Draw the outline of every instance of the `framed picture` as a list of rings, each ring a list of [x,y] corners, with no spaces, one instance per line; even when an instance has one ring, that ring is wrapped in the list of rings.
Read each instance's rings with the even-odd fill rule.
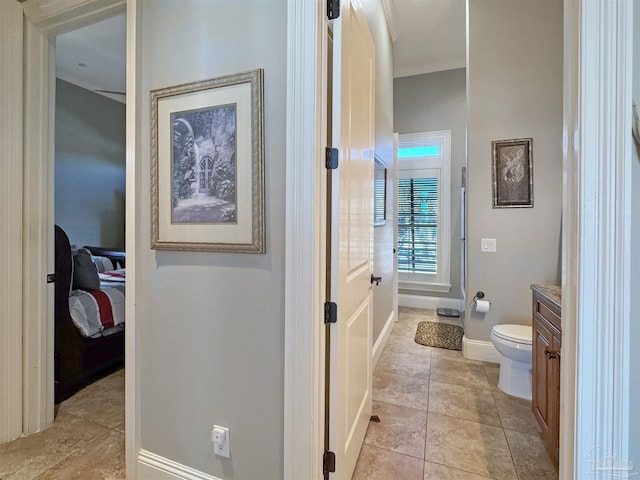
[[[249,253],[265,253],[264,205],[263,90],[263,70],[255,70],[209,80],[164,88],[151,91],[151,143],[152,165],[151,176],[152,248],[158,250],[174,250]]]
[[[386,198],[387,176],[387,167],[384,161],[376,154],[374,156],[374,226],[381,226],[386,224]]]
[[[532,156],[532,138],[492,141],[492,169],[493,191],[493,208],[529,207],[533,207],[533,179]]]

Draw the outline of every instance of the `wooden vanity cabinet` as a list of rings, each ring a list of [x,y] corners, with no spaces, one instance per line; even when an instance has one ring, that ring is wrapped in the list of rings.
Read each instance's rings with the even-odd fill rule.
[[[557,469],[558,466],[559,452],[559,426],[560,392],[561,331],[561,315],[559,289],[554,288],[550,295],[547,287],[540,287],[533,284],[533,353],[533,386],[532,407],[533,413],[540,426],[544,443]]]

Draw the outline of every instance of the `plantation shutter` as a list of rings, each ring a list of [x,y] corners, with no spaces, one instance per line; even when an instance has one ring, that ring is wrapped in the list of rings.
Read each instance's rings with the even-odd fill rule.
[[[398,181],[398,271],[403,272],[437,274],[438,242],[438,178],[405,178]]]

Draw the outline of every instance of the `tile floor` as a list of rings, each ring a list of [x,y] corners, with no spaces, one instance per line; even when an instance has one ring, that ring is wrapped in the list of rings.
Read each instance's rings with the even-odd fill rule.
[[[399,316],[374,373],[373,384],[373,414],[380,416],[380,424],[371,421],[352,480],[487,480],[557,480],[558,476],[540,439],[539,429],[531,411],[530,402],[506,395],[497,388],[499,365],[463,359],[461,352],[427,347],[414,343],[414,336],[419,320],[436,320],[434,311],[401,308]]]
[[[54,423],[44,431],[31,436],[0,445],[0,480],[119,480],[125,478],[124,405],[124,370],[120,370],[87,387],[69,399],[61,403]]]
[[[557,480],[557,475],[542,444],[529,402],[505,395],[497,387],[498,365],[467,360],[458,352],[421,346],[413,341],[418,321],[433,318],[434,312],[403,308],[374,373],[373,413],[379,415],[381,423],[371,423],[352,480]],[[91,385],[61,404],[55,423],[43,432],[0,445],[0,480],[119,480],[125,478],[124,435],[124,369]]]

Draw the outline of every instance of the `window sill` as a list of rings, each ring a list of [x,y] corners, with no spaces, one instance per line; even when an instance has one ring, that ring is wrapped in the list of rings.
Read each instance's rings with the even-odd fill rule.
[[[451,284],[443,284],[422,282],[406,281],[399,281],[398,288],[402,290],[407,290],[427,292],[445,293],[449,293],[451,288]]]

